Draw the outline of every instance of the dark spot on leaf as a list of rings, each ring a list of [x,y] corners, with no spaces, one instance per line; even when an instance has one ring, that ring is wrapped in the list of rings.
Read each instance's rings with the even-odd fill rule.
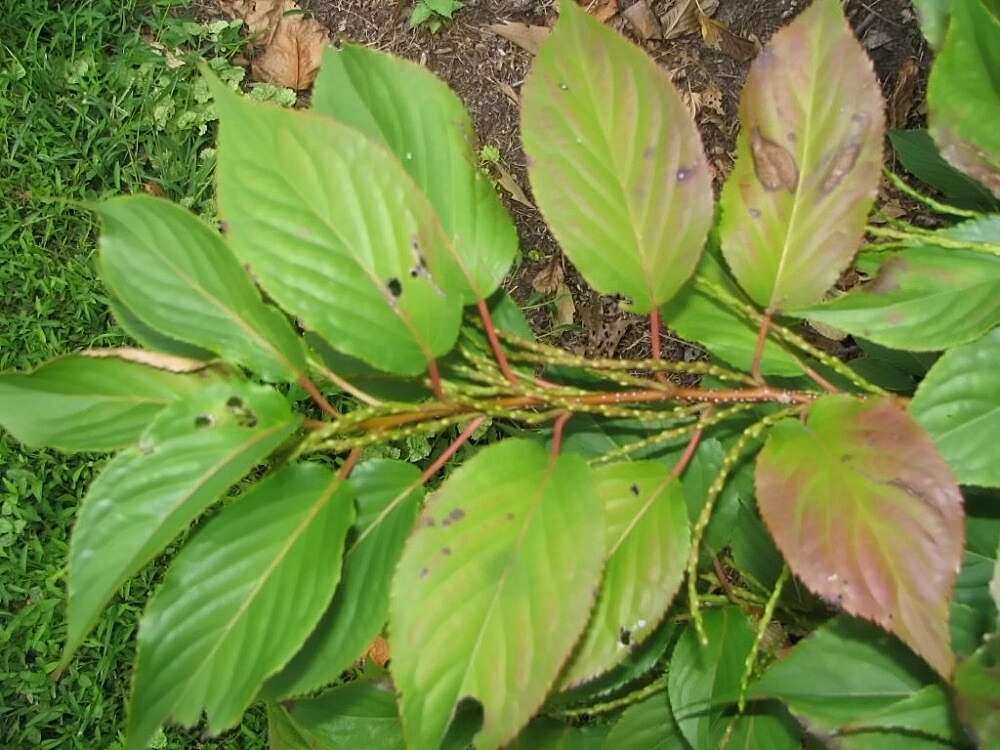
[[[441,554],[444,556],[448,556],[452,553],[450,547],[446,546],[441,548]]]
[[[650,145],[645,148],[643,152],[643,158],[648,161],[653,159],[655,155],[656,151],[654,146]]]
[[[619,643],[624,646],[630,645],[631,641],[631,631],[623,627],[619,630]]]
[[[425,578],[429,573],[430,572],[428,568],[425,567],[420,570],[419,577],[421,578]]]
[[[203,428],[212,426],[214,423],[214,417],[209,414],[203,414],[195,417],[194,424],[195,428]]]
[[[417,278],[420,274],[420,272],[418,268],[415,267],[410,269],[409,273],[412,279],[413,278]]]
[[[387,281],[387,288],[394,299],[398,299],[402,293],[402,286],[399,280],[395,278],[392,278]]]
[[[760,209],[751,206],[748,210],[749,215],[754,219],[758,219],[761,217],[762,213]]]
[[[632,484],[630,488],[631,493],[637,497],[640,493],[640,489],[638,485],[636,484]]]
[[[227,233],[229,228],[227,222],[223,221],[217,222],[217,227],[219,232],[224,235]]]
[[[463,509],[456,507],[448,514],[448,520],[455,522],[462,520],[465,517],[465,513]]]
[[[513,521],[515,518],[515,514],[512,512],[508,512],[506,516],[508,520]]]
[[[755,128],[750,138],[751,154],[757,179],[766,190],[771,191],[786,190],[792,193],[797,189],[799,177],[798,167],[794,157],[789,151],[779,144],[766,138]]]
[[[237,396],[231,396],[226,402],[226,406],[232,409],[241,409],[244,405],[243,400]]]
[[[432,516],[425,516],[423,520],[423,525],[426,527],[431,528],[435,526],[435,522]]]

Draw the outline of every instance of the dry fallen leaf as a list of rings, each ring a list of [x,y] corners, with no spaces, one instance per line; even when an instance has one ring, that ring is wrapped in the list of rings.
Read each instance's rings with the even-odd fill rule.
[[[288,10],[287,6],[297,7],[294,2],[287,0],[219,0],[220,9],[229,17],[242,19],[250,36],[266,43],[273,31],[277,26],[283,14]]]
[[[701,0],[699,4],[696,0],[676,0],[660,18],[663,35],[663,39],[668,40],[690,33],[699,31],[699,23],[697,14],[699,10],[707,16],[712,16],[719,6],[719,0]]]
[[[330,41],[326,28],[313,18],[301,13],[292,13],[281,16],[262,52],[253,62],[252,73],[257,80],[299,90],[307,89],[315,78],[320,66],[323,51]],[[286,5],[297,9],[296,4],[286,0]]]
[[[913,58],[909,58],[903,62],[898,74],[896,84],[889,99],[889,127],[893,129],[905,126],[913,109],[919,70],[917,62]]]
[[[178,49],[170,50],[152,36],[147,34],[143,34],[144,41],[158,53],[164,57],[165,62],[167,69],[175,69],[181,67],[185,64],[180,55],[183,53]]]
[[[554,297],[554,301],[556,312],[554,319],[556,326],[572,325],[574,321],[576,308],[573,298],[568,288],[564,283],[560,283],[555,291]]]
[[[159,183],[152,180],[148,180],[143,183],[143,191],[148,194],[157,197],[166,198],[167,194],[163,187]]]
[[[624,11],[623,16],[632,28],[641,39],[645,40],[662,38],[662,31],[658,20],[651,10],[646,0],[639,0]]]
[[[586,8],[590,14],[603,23],[607,21],[615,15],[618,11],[618,0],[578,0],[578,3]]]
[[[554,292],[561,286],[563,286],[564,276],[564,270],[561,257],[557,254],[536,274],[532,281],[532,288],[537,292],[541,294],[549,294]]]
[[[90,349],[79,352],[83,357],[119,359],[149,366],[154,368],[176,373],[192,373],[201,371],[216,366],[212,363],[130,347],[121,347],[117,348],[106,348]]]
[[[501,165],[497,163],[496,168],[499,174],[497,182],[503,189],[511,195],[512,199],[520,203],[529,207],[534,208],[533,204],[511,173]]]
[[[718,50],[740,62],[747,62],[755,57],[758,48],[750,41],[742,38],[730,31],[727,25],[710,17],[700,11],[697,15],[704,41],[709,47]]]
[[[488,26],[489,29],[503,38],[508,40],[532,54],[537,54],[541,45],[547,38],[551,32],[550,27],[530,25],[517,22],[506,22]]]

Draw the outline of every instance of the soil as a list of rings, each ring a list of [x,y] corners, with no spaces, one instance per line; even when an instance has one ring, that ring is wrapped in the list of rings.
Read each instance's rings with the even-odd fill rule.
[[[300,4],[330,29],[334,39],[357,42],[422,63],[450,84],[472,114],[481,144],[498,147],[502,164],[531,196],[519,134],[517,97],[533,55],[489,30],[490,25],[512,20],[534,25],[551,25],[556,19],[555,0],[468,0],[453,20],[435,33],[423,29],[413,30],[406,24],[412,0],[300,0]],[[592,355],[640,358],[650,355],[648,320],[620,312],[616,300],[594,294],[560,251],[537,210],[512,199],[501,191],[519,231],[523,259],[504,285],[526,311],[537,333],[567,348]],[[680,91],[700,94],[703,102],[696,116],[719,189],[730,168],[738,124],[736,113],[739,95],[750,64],[708,46],[697,31],[667,41],[638,39],[622,13],[638,0],[618,0],[619,13],[606,22],[642,46],[670,74]],[[921,118],[920,110],[911,103],[922,101],[930,57],[909,0],[844,0],[850,23],[873,59],[891,109],[902,70],[916,66],[917,76],[892,125],[900,128]],[[808,0],[721,0],[713,18],[728,24],[734,34],[757,45],[766,43],[772,33],[808,5]],[[565,264],[565,281],[572,294],[576,311],[574,325],[555,325],[556,305],[533,289],[532,280],[553,263]],[[664,357],[692,360],[704,353],[665,330]],[[674,0],[647,0],[655,15],[659,17]]]

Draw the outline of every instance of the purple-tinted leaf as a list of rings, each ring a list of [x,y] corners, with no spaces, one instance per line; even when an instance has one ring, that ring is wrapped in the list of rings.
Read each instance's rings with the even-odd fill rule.
[[[811,408],[807,421],[786,420],[775,427],[757,461],[756,480],[760,512],[791,568],[811,590],[850,613],[869,619],[898,636],[945,678],[950,677],[954,664],[948,628],[949,603],[962,555],[964,528],[962,498],[951,471],[928,435],[891,397],[862,401],[839,395],[821,398]]]

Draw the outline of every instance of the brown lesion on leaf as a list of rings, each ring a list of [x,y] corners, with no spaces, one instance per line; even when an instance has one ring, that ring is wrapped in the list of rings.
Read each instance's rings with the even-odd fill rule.
[[[771,192],[782,190],[793,192],[797,189],[799,178],[799,170],[794,156],[785,148],[779,144],[767,138],[755,126],[750,137],[751,154],[755,172],[758,180],[765,189]]]
[[[908,261],[901,257],[895,257],[886,262],[882,267],[874,280],[866,287],[868,291],[877,294],[889,293],[898,290],[900,286],[899,278],[907,269],[909,265]]]
[[[869,128],[871,118],[867,113],[859,112],[852,115],[849,135],[829,160],[829,166],[820,188],[820,195],[825,196],[832,192],[855,167],[861,152],[865,136]]]

